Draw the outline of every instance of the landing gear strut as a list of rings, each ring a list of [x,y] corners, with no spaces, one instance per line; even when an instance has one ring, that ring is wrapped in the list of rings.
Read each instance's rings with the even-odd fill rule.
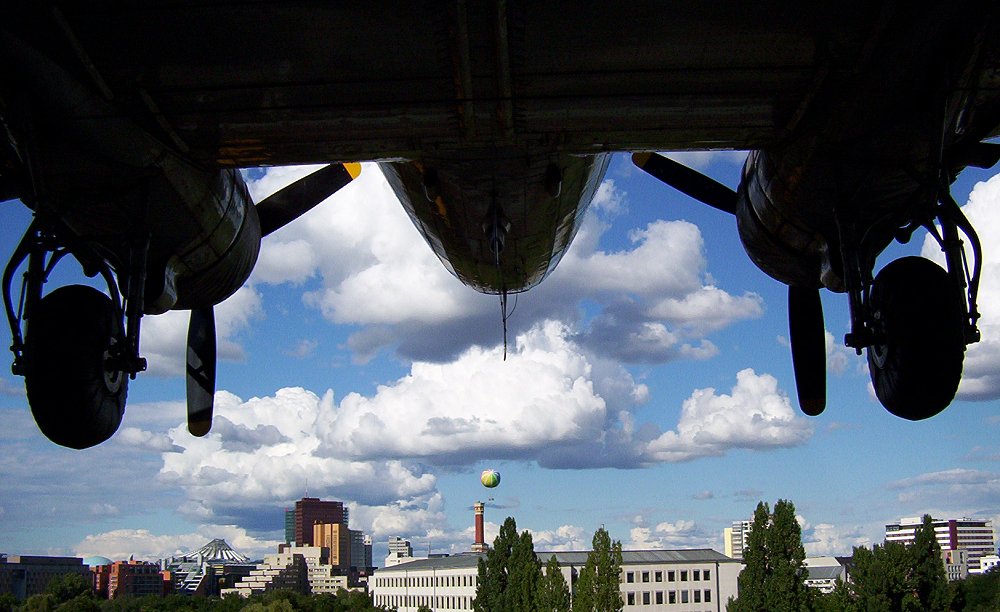
[[[120,302],[118,285],[108,263],[84,245],[66,248],[52,231],[36,220],[29,228],[4,272],[3,295],[7,317],[12,332],[13,374],[24,375],[27,394],[33,417],[42,432],[55,443],[74,449],[88,448],[107,440],[119,428],[124,412],[129,378],[146,368],[145,361],[138,356],[138,341],[141,295],[144,282],[145,248],[136,249],[126,277],[132,281],[124,284],[125,303]],[[73,253],[89,276],[101,275],[108,284],[110,297],[95,288],[83,285],[64,286],[42,296],[42,288],[54,266],[66,255]],[[11,291],[14,274],[26,259],[27,265],[16,310]]]
[[[978,236],[949,193],[946,184],[934,213],[941,232],[932,222],[911,223],[910,230],[923,225],[937,240],[945,254],[947,270],[922,257],[904,257],[886,265],[874,279],[858,261],[844,256],[853,330],[845,337],[845,344],[856,349],[859,355],[866,348],[871,379],[877,396],[888,411],[899,417],[916,421],[936,415],[951,403],[960,383],[966,345],[979,341],[977,297],[982,258]],[[964,233],[971,246],[973,261],[970,269],[958,230]],[[855,240],[841,243],[845,252],[861,250]]]

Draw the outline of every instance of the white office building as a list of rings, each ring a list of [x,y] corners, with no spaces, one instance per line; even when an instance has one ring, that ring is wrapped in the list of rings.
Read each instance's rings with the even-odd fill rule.
[[[943,551],[967,550],[968,573],[977,574],[984,572],[981,561],[983,557],[996,553],[996,540],[991,520],[963,519],[933,519],[936,538],[939,545]],[[906,517],[895,523],[886,525],[885,536],[886,542],[898,542],[908,545],[914,543],[916,530],[923,522],[922,517]]]
[[[666,609],[688,612],[725,611],[728,599],[737,595],[737,577],[742,566],[738,561],[712,550],[666,550],[624,551],[620,582],[625,611],[648,611]],[[477,586],[479,553],[468,553],[454,556],[416,560],[377,570],[369,583],[375,606],[396,607],[399,612],[414,612],[422,605],[435,611],[472,610]],[[559,563],[567,584],[571,584],[586,562],[588,552],[538,552],[537,556],[544,565],[553,554]]]

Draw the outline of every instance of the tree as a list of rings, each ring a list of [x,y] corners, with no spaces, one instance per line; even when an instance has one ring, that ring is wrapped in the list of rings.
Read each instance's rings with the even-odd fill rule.
[[[478,612],[491,612],[513,610],[531,611],[536,609],[536,597],[539,583],[541,579],[541,568],[534,551],[531,535],[526,531],[518,536],[515,519],[507,516],[492,547],[487,553],[485,559],[480,558],[478,565],[478,584],[473,608]]]
[[[950,602],[950,592],[940,547],[937,541],[932,517],[924,514],[922,523],[915,533],[915,540],[908,550],[911,560],[911,581],[921,610],[936,612],[948,610]]]
[[[512,548],[510,561],[508,587],[504,597],[507,610],[523,610],[528,611],[537,609],[537,597],[542,577],[540,564],[534,551],[532,535],[527,531],[523,531],[520,535]]]
[[[589,553],[574,590],[572,612],[613,612],[622,610],[624,603],[621,596],[620,580],[622,560],[621,541],[612,541],[608,532],[602,527],[595,532],[592,542],[592,549]]]
[[[854,547],[852,578],[850,588],[859,610],[883,610],[887,612],[900,612],[912,605],[912,595],[908,577],[908,555],[904,545],[897,542],[887,542],[882,545],[873,545],[871,549],[864,547]]]
[[[0,612],[11,612],[18,602],[16,597],[10,593],[4,593],[0,595]]]
[[[966,580],[961,581],[967,612],[983,612],[1000,610],[1000,569],[993,569],[981,575],[970,575]]]
[[[950,587],[947,580],[940,547],[937,543],[932,518],[928,515],[924,515],[922,525],[916,529],[914,543],[908,547],[896,542],[887,542],[882,545],[874,545],[870,550],[864,547],[854,548],[852,582],[849,586],[853,602],[859,610],[885,610],[889,612],[921,611],[942,612],[951,609],[953,589],[960,609],[966,596],[966,588]]]
[[[543,577],[539,586],[537,604],[539,612],[570,612],[570,592],[555,555],[552,555],[546,565]]]
[[[69,601],[79,596],[93,596],[92,583],[90,579],[78,573],[64,573],[52,577],[46,585],[45,592],[54,596],[56,604],[61,604]]]
[[[756,509],[747,548],[744,552],[745,567],[738,577],[738,596],[730,602],[729,610],[736,612],[784,611],[804,611],[812,608],[812,593],[805,584],[806,572],[804,565],[805,553],[801,541],[801,528],[796,520],[794,505],[788,500],[777,500],[772,514],[766,503],[760,502]]]

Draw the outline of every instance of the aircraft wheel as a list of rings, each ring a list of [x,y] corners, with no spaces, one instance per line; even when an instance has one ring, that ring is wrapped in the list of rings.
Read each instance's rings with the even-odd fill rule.
[[[110,438],[118,428],[123,417],[127,393],[128,375],[121,371],[108,371],[107,364],[111,347],[123,339],[122,325],[115,314],[110,298],[94,288],[81,285],[72,285],[59,288],[41,299],[28,322],[25,344],[25,385],[32,414],[40,430],[53,442],[70,448],[81,449],[96,445]]]
[[[965,347],[962,331],[963,324],[959,290],[946,271],[930,260],[920,257],[905,257],[889,263],[875,278],[871,292],[871,305],[879,342],[866,350],[870,373],[876,394],[885,408],[894,415],[913,421],[929,418],[941,412],[953,400],[961,378]]]

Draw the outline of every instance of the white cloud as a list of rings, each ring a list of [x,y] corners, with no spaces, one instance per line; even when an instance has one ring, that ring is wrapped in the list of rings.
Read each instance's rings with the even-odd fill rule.
[[[846,555],[850,554],[854,547],[865,546],[871,547],[872,542],[865,529],[857,525],[835,525],[828,523],[820,523],[813,525],[801,517],[796,516],[802,529],[802,542],[808,556],[827,556]]]
[[[988,400],[1000,398],[1000,370],[995,365],[1000,362],[1000,257],[996,256],[1000,248],[1000,175],[996,175],[987,181],[978,183],[971,192],[968,204],[961,208],[977,232],[982,243],[985,257],[982,272],[978,303],[982,317],[978,323],[983,336],[981,342],[969,346],[965,358],[963,376],[957,395],[957,399],[974,400]],[[936,241],[928,234],[923,242],[922,255],[944,265],[944,257]],[[971,263],[971,249],[966,248]]]
[[[166,534],[156,534],[146,529],[120,529],[86,536],[84,540],[72,547],[76,556],[85,557],[97,555],[104,556],[113,560],[125,560],[132,557],[138,560],[152,560],[189,553],[200,548],[211,540],[217,538],[223,539],[238,552],[252,559],[262,558],[264,554],[276,552],[279,542],[259,539],[248,535],[245,529],[231,525],[214,525],[200,527],[196,533],[170,535]]]
[[[678,152],[667,152],[665,155],[678,162],[695,169],[704,169],[717,160],[736,165],[742,165],[746,158],[747,154],[745,151],[682,151]]]
[[[686,401],[676,431],[661,433],[656,424],[636,422],[633,410],[648,399],[648,390],[615,363],[591,357],[570,339],[574,336],[563,324],[549,322],[519,336],[505,362],[497,351],[473,347],[449,364],[413,363],[409,375],[379,387],[371,397],[351,392],[337,404],[331,390],[321,396],[301,388],[280,389],[274,396],[244,400],[222,390],[216,396],[216,423],[206,438],[192,438],[181,425],[169,431],[171,443],[162,455],[161,481],[182,487],[188,498],[178,511],[199,521],[229,523],[259,507],[280,507],[306,490],[349,501],[358,527],[381,537],[444,528],[434,465],[467,465],[483,459],[504,458],[535,462],[544,467],[631,467],[720,455],[733,448],[764,449],[802,444],[812,432],[807,423],[796,415],[773,377],[743,370],[731,395],[715,395],[714,390],[698,390]],[[140,442],[149,434],[130,430],[126,438]],[[649,537],[666,538],[664,527]],[[562,545],[552,535],[551,546]]]
[[[472,345],[496,345],[500,340],[497,297],[482,295],[462,285],[439,262],[410,221],[376,165],[366,164],[360,178],[319,206],[266,239],[253,281],[261,283],[300,283],[304,302],[333,323],[360,326],[347,343],[356,361],[367,362],[383,347],[392,346],[402,356],[414,360],[449,361]],[[517,314],[509,323],[511,336],[528,330],[539,321],[552,318],[570,322],[580,317],[575,302],[586,299],[598,303],[605,313],[580,331],[592,349],[628,360],[651,363],[680,359],[708,359],[718,351],[704,336],[737,320],[759,316],[763,307],[758,296],[748,293],[739,298],[709,284],[700,230],[691,223],[658,221],[631,232],[632,248],[610,252],[598,248],[600,237],[608,228],[599,217],[619,215],[626,207],[627,196],[610,180],[603,181],[573,244],[549,279],[523,297],[519,296]],[[249,184],[257,199],[293,180],[312,168],[273,169]]]
[[[142,319],[142,333],[140,341],[140,354],[148,360],[149,373],[170,376],[183,375],[185,371],[187,336],[190,313],[184,309],[153,316],[147,316]],[[252,321],[261,317],[263,312],[260,294],[250,285],[244,285],[225,301],[215,307],[218,358],[238,361],[244,358],[243,348],[236,340],[237,335],[248,327]]]
[[[587,550],[591,548],[593,534],[588,533],[580,527],[566,524],[551,530],[530,530],[535,550],[539,552],[574,551]],[[540,559],[544,563],[549,559]]]
[[[943,512],[952,516],[978,516],[991,512],[1000,502],[1000,474],[992,472],[960,468],[925,473],[909,478],[898,480],[888,484],[888,489],[898,491],[896,500],[918,514],[923,514],[931,508],[942,508]]]
[[[692,520],[679,520],[675,522],[662,522],[651,528],[643,526],[633,527],[630,531],[630,542],[623,542],[623,550],[661,549],[716,548],[721,537],[717,533],[708,534]]]
[[[698,389],[684,402],[681,418],[676,431],[668,431],[649,444],[646,450],[647,455],[657,461],[677,462],[708,456],[718,456],[734,448],[756,449],[797,446],[804,443],[812,434],[812,426],[794,410],[786,393],[778,389],[777,380],[769,374],[758,375],[751,369],[744,369],[737,374],[737,382],[730,394],[717,395],[714,389]]]

